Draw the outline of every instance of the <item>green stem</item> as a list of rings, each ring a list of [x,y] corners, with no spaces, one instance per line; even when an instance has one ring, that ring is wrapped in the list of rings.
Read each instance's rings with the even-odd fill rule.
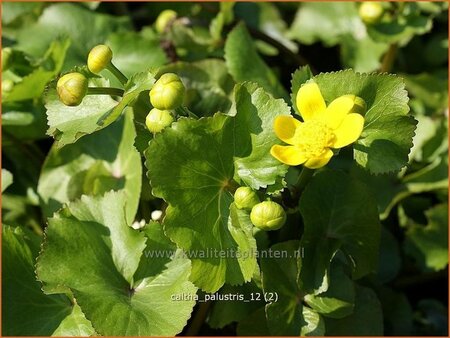
[[[291,191],[293,199],[295,200],[300,197],[300,193],[301,194],[312,177],[314,173],[314,171],[315,170],[304,167],[303,168],[299,176],[297,181]]]
[[[396,43],[390,45],[388,50],[384,56],[382,62],[382,64],[380,68],[380,72],[384,72],[389,73],[391,70],[394,63],[397,52],[398,46]]]
[[[197,336],[207,316],[210,307],[212,303],[211,301],[206,301],[208,302],[200,303],[198,308],[190,325],[186,333],[187,336]]]
[[[39,224],[33,219],[32,218],[29,222],[29,224],[32,229],[37,235],[42,236],[43,236],[43,230]]]
[[[87,93],[87,95],[104,95],[119,96],[123,96],[124,94],[124,89],[105,87],[89,87]]]
[[[175,113],[177,113],[179,115],[187,116],[192,118],[199,119],[199,116],[198,116],[187,108],[188,107],[181,106],[175,109]]]
[[[250,26],[246,26],[250,34],[255,38],[265,42],[271,45],[277,49],[283,54],[287,57],[291,59],[298,66],[303,66],[308,65],[313,73],[317,73],[316,72],[311,65],[301,54],[292,52],[291,50],[277,40],[273,38],[261,31]]]
[[[108,66],[105,68],[108,69],[124,86],[128,81],[128,79],[111,61]]]

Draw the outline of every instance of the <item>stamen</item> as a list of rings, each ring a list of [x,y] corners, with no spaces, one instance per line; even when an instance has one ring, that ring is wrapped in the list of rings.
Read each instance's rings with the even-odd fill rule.
[[[296,132],[296,138],[299,142],[297,146],[301,148],[304,153],[310,158],[319,157],[324,154],[327,149],[331,147],[335,139],[335,136],[332,129],[326,126],[326,124],[319,120],[308,120],[299,127]]]

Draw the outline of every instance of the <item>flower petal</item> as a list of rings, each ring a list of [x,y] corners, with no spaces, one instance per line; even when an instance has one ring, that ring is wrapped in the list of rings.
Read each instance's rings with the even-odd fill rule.
[[[270,151],[271,155],[281,162],[289,165],[294,166],[304,163],[308,159],[304,155],[299,149],[298,147],[292,146],[287,146],[273,145]]]
[[[310,169],[317,169],[322,167],[326,165],[330,160],[333,155],[333,152],[329,149],[327,149],[325,153],[322,156],[315,158],[308,159],[304,165],[306,167]]]
[[[296,130],[301,124],[301,122],[291,116],[278,116],[274,122],[274,130],[278,138],[284,142],[293,145],[293,138],[295,135]]]
[[[345,117],[343,121],[340,125],[334,132],[336,139],[332,147],[335,148],[341,148],[346,146],[356,141],[360,136],[362,132],[364,125],[364,117],[358,114],[352,113]]]
[[[355,105],[355,101],[356,95],[344,95],[337,98],[330,103],[324,112],[320,114],[319,118],[324,121],[329,128],[333,129],[337,129],[347,115],[351,112]]]
[[[314,117],[314,115],[321,113],[326,109],[326,105],[322,95],[318,86],[316,83],[307,83],[300,87],[296,97],[296,101],[297,107],[301,115],[305,121]]]

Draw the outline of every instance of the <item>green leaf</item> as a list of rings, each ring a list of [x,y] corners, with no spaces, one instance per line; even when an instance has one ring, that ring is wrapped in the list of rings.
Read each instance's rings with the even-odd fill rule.
[[[416,125],[415,119],[409,114],[408,99],[402,79],[395,76],[383,74],[364,74],[354,73],[351,69],[334,73],[324,73],[314,77],[314,81],[318,84],[326,102],[330,102],[341,95],[352,94],[359,96],[366,102],[367,108],[364,129],[359,140],[353,145],[356,162],[371,172],[377,174],[400,170],[408,161],[408,154],[412,146],[412,139]]]
[[[405,176],[400,181],[394,174],[371,175],[359,168],[352,167],[351,174],[368,185],[377,199],[378,209],[382,220],[386,219],[389,215],[391,211],[395,206],[406,198],[412,195],[438,191],[447,189],[448,185],[448,165],[447,152],[434,159],[431,163],[420,169]]]
[[[264,306],[264,301],[262,298],[258,301],[254,300],[249,302],[248,299],[253,292],[254,295],[262,293],[262,290],[258,288],[254,282],[250,282],[240,286],[225,285],[220,291],[220,295],[242,295],[246,297],[247,301],[238,300],[215,302],[214,303],[208,318],[208,323],[213,329],[222,328],[230,323],[242,320],[262,306]]]
[[[435,120],[436,129],[434,134],[431,138],[427,139],[421,148],[422,152],[421,160],[425,162],[434,162],[437,158],[442,156],[448,152],[448,138],[446,137],[448,134],[448,117],[443,117]]]
[[[34,335],[47,336],[53,333],[60,323],[71,311],[72,306],[68,298],[64,296],[46,295],[41,291],[41,286],[36,280],[34,270],[35,256],[35,252],[30,248],[32,240],[19,228],[14,229],[4,224],[2,230],[2,293],[3,297],[2,306],[2,335],[9,336],[29,336]]]
[[[11,172],[6,169],[3,169],[2,167],[1,174],[1,188],[2,194],[13,182],[13,176]]]
[[[152,221],[144,227],[143,231],[147,237],[146,246],[137,270],[134,276],[135,281],[138,283],[146,278],[151,278],[156,276],[164,270],[166,265],[171,261],[176,253],[177,249],[176,245],[168,239],[164,233],[162,224]]]
[[[411,335],[413,323],[413,312],[410,304],[405,294],[396,292],[388,288],[380,288],[379,295],[381,303],[385,325],[385,336],[404,335]]]
[[[110,33],[122,31],[130,26],[128,17],[116,17],[109,15],[93,12],[76,4],[66,3],[53,4],[45,8],[42,14],[36,23],[29,24],[20,29],[17,35],[17,48],[24,51],[29,54],[35,56],[43,55],[45,51],[53,40],[60,36],[65,36],[69,37],[72,43],[69,49],[64,65],[64,70],[70,69],[77,65],[85,63],[89,52],[91,48],[100,43],[104,43]],[[35,38],[39,35],[39,39]]]
[[[324,334],[324,324],[322,318],[318,313],[303,305],[301,299],[303,293],[297,281],[298,272],[301,266],[301,259],[299,245],[299,241],[290,241],[279,243],[271,247],[274,256],[264,257],[261,260],[262,280],[264,293],[268,298],[266,308],[267,324],[271,335],[289,335],[293,336],[300,335],[304,336]]]
[[[440,190],[448,188],[448,168],[447,157],[446,152],[432,162],[419,170],[405,176],[400,180],[393,174],[371,175],[367,172],[355,166],[351,170],[351,175],[364,182],[368,185],[376,197],[379,213],[382,220],[386,219],[389,215],[394,206],[406,198],[414,194],[418,194]]]
[[[426,72],[418,74],[402,74],[402,76],[405,80],[406,88],[410,94],[421,101],[425,106],[430,108],[435,111],[440,112],[448,106],[448,83],[447,74],[443,72],[434,71],[436,72]]]
[[[65,203],[79,198],[83,195],[101,195],[110,190],[123,190],[127,197],[126,214],[128,224],[133,222],[138,207],[141,187],[142,171],[141,158],[133,145],[136,134],[134,129],[132,112],[128,111],[122,118],[94,135],[87,136],[75,143],[59,149],[55,144],[51,149],[42,168],[38,186],[38,192],[41,198],[41,206],[45,216],[49,217]]]
[[[228,190],[233,174],[233,148],[225,145],[233,141],[233,119],[222,115],[215,115],[214,117],[195,120],[181,119],[152,140],[145,154],[154,196],[163,197],[169,203],[164,221],[166,233],[177,245],[192,255],[192,280],[205,291],[217,291],[226,280],[232,284],[240,284],[250,279],[256,266],[256,259],[248,254],[256,248],[251,229],[252,227],[248,215],[235,208],[229,209],[233,200],[232,193]],[[222,256],[211,254],[213,250],[230,250],[243,253],[240,258]],[[183,147],[176,146],[183,143]]]
[[[401,197],[409,196],[412,193],[419,193],[441,189],[446,189],[448,186],[448,160],[447,153],[445,152],[428,165],[417,171],[404,176],[402,180],[406,187],[407,192],[404,192]],[[396,195],[396,201],[400,198]]]
[[[298,271],[301,264],[300,258],[295,255],[299,249],[299,245],[298,241],[289,241],[272,246],[272,251],[280,253],[281,258],[275,256],[261,259],[261,265],[263,289],[265,293],[273,293],[278,295],[278,300],[271,302],[266,305],[266,312],[268,327],[270,331],[271,335],[299,335],[304,325],[306,324],[302,316],[303,308],[302,302],[300,301],[301,291],[297,282]],[[287,253],[287,255],[281,255]]]
[[[33,2],[6,2],[2,4],[2,25],[6,26],[13,23],[16,20],[21,17],[38,10],[42,7],[43,3]]]
[[[79,306],[75,304],[71,313],[62,321],[58,327],[52,334],[52,336],[67,336],[71,337],[80,336],[96,336],[97,334],[93,328],[91,323],[85,317]]]
[[[136,73],[146,71],[153,68],[159,67],[167,62],[167,58],[164,52],[160,46],[159,40],[154,39],[152,40],[144,38],[141,34],[129,31],[130,32],[114,33],[110,35],[105,43],[110,47],[113,53],[113,64],[117,67],[127,76],[131,76]]]
[[[382,227],[380,244],[379,257],[379,265],[377,273],[377,276],[381,283],[386,283],[392,280],[396,277],[400,270],[402,262],[399,245],[397,239],[393,235],[386,227]]]
[[[97,333],[110,336],[140,335],[151,336],[173,336],[181,331],[190,315],[195,301],[176,301],[172,299],[173,295],[185,295],[193,297],[197,290],[188,280],[190,269],[190,260],[180,258],[168,263],[165,270],[154,278],[134,280],[133,276],[142,259],[149,259],[142,255],[146,246],[144,233],[140,233],[132,229],[127,223],[125,218],[126,196],[122,193],[110,192],[101,197],[82,196],[81,200],[67,204],[66,208],[49,220],[42,252],[37,263],[38,278],[48,285],[56,285],[70,288],[77,302]]]
[[[79,106],[71,107],[65,105],[60,101],[55,87],[51,87],[48,91],[45,99],[46,103],[45,105],[49,128],[47,134],[54,137],[57,141],[57,146],[61,147],[75,142],[82,137],[92,133],[101,129],[102,127],[98,122],[103,116],[111,111],[118,103],[107,95],[87,95]],[[90,81],[92,85],[95,81]]]
[[[374,291],[368,288],[356,285],[356,290],[355,307],[352,315],[346,317],[341,319],[337,319],[325,318],[326,335],[335,336],[383,336],[383,317],[381,305]]]
[[[242,180],[256,188],[276,182],[284,166],[274,161],[269,152],[274,136],[270,134],[274,119],[277,113],[288,113],[287,106],[280,100],[275,100],[261,89],[252,84],[245,84],[237,87],[236,92],[237,97],[234,117],[218,114],[214,116],[197,120],[182,118],[152,140],[145,154],[148,173],[155,196],[163,198],[169,205],[164,222],[166,232],[170,239],[183,249],[196,254],[192,259],[193,269],[192,280],[205,291],[215,292],[226,282],[233,284],[241,284],[251,278],[256,267],[255,257],[232,257],[220,258],[217,254],[211,258],[210,252],[216,250],[229,250],[241,252],[253,251],[255,247],[251,224],[247,213],[230,206],[233,200],[233,178]],[[267,173],[261,173],[264,168]],[[264,142],[261,135],[265,135]]]
[[[305,306],[302,313],[304,320],[306,324],[302,327],[300,334],[302,336],[325,336],[325,324],[323,319],[320,314],[312,310]]]
[[[231,2],[220,2],[220,8],[219,12],[215,18],[211,20],[209,28],[210,34],[212,38],[217,41],[221,41],[224,26],[232,22],[234,15],[233,10],[235,3]]]
[[[387,50],[389,46],[387,43],[377,42],[371,39],[369,35],[364,35],[361,37],[356,37],[348,35],[341,38],[341,57],[344,68],[351,68],[358,72],[371,72],[380,68],[381,64],[381,58]]]
[[[410,154],[410,162],[413,161],[429,163],[434,161],[443,153],[447,153],[448,149],[448,139],[446,136],[448,133],[447,118],[443,117],[441,118],[425,116],[415,116],[418,121],[417,127],[413,141],[414,145]]]
[[[87,136],[75,143],[61,148],[54,145],[50,151],[41,172],[38,187],[38,192],[41,198],[41,206],[46,217],[49,217],[65,203],[80,198],[82,194],[95,195],[101,195],[110,190],[123,190],[127,197],[126,214],[127,220],[130,225],[134,219],[139,202],[142,170],[140,155],[133,145],[136,134],[134,129],[132,112],[129,111],[115,123],[93,135]]]
[[[176,48],[178,56],[181,56],[184,61],[194,61],[212,57],[216,58],[223,56],[223,50],[217,50],[217,41],[211,36],[207,27],[203,27],[199,25],[192,26],[190,25],[186,25],[186,22],[181,18],[176,20],[171,24],[170,29],[166,34],[167,40],[171,42]]]
[[[270,336],[271,334],[268,326],[264,307],[263,307],[252,313],[239,322],[237,326],[237,334],[240,336],[257,336],[261,337],[266,336]]]
[[[277,116],[290,114],[290,109],[282,99],[275,100],[260,88],[253,84],[245,84],[235,86],[235,132],[240,135],[250,135],[250,138],[244,136],[234,144],[239,147],[241,153],[240,158],[235,159],[235,173],[234,177],[237,181],[241,180],[247,185],[255,189],[264,188],[277,183],[284,177],[288,169],[288,167],[277,160],[270,155],[270,148],[275,144],[280,144],[279,140],[276,136],[273,127],[274,121]]]
[[[46,132],[48,127],[47,124],[47,120],[44,106],[40,104],[34,104],[33,101],[15,101],[17,102],[5,103],[2,104],[2,127],[5,134],[14,135],[15,138],[28,141],[45,138],[47,137]]]
[[[257,83],[262,86],[265,90],[271,93],[274,97],[288,99],[288,95],[285,90],[279,82],[277,77],[274,73],[264,62],[258,54],[254,46],[253,41],[247,30],[243,24],[240,24],[228,34],[225,46],[225,58],[228,69],[236,82],[252,81]]]
[[[414,224],[406,231],[406,241],[405,245],[407,252],[411,255],[421,264],[433,270],[443,270],[448,264],[448,204],[440,204],[427,211],[426,215],[429,223],[425,226],[418,224]]]
[[[201,251],[205,256],[206,249],[238,248],[228,229],[229,208],[232,201],[232,195],[226,188],[233,172],[232,161],[232,149],[221,145],[222,133],[230,129],[227,125],[229,118],[222,115],[216,115],[212,118],[204,118],[196,121],[183,118],[165,130],[151,141],[145,155],[148,172],[154,195],[165,199],[169,204],[164,221],[165,230],[170,239],[183,249],[188,250]],[[224,282],[227,271],[227,261],[237,265],[237,261],[215,257],[204,257],[200,259],[192,257],[192,263],[193,267],[192,278],[196,285],[208,291],[215,291],[221,287]],[[247,279],[251,277],[253,271],[249,271]]]
[[[353,281],[346,275],[341,265],[332,265],[329,278],[330,278],[328,291],[317,295],[309,294],[304,297],[305,302],[316,312],[330,318],[342,318],[352,313],[354,308],[355,294],[355,289]]]
[[[16,83],[13,88],[8,94],[4,96],[3,101],[5,103],[16,101],[20,101],[39,98],[43,93],[46,86],[59,72],[62,68],[66,53],[70,45],[70,40],[66,38],[62,40],[57,40],[52,42],[43,59],[40,66],[35,69],[29,74],[22,78],[20,82]]]
[[[276,4],[268,2],[257,2],[259,15],[258,22],[258,28],[272,38],[276,40],[282,44],[287,48],[296,54],[298,51],[298,46],[292,41],[288,38],[288,28],[280,10]],[[277,55],[279,50],[275,49],[277,53]]]
[[[325,3],[311,2],[301,4],[290,29],[288,36],[304,44],[312,44],[319,41],[323,42],[327,46],[332,46],[339,43],[343,37],[347,35],[356,36],[366,35],[366,31],[365,26],[359,17],[355,2],[341,2]]]
[[[416,13],[410,13],[408,16],[401,15],[388,21],[384,21],[374,25],[371,25],[367,30],[370,36],[376,41],[391,43],[400,43],[405,44],[416,35],[421,35],[430,31],[432,27],[432,20],[430,17]],[[416,6],[416,4],[411,4],[412,6]]]
[[[376,270],[378,257],[378,249],[380,234],[380,227],[375,200],[366,186],[360,182],[341,172],[335,171],[325,171],[316,174],[303,192],[300,202],[300,211],[304,221],[304,233],[300,244],[304,249],[305,253],[300,274],[300,279],[307,292],[321,293],[328,289],[328,284],[330,263],[337,251],[341,250],[345,255],[352,270],[352,275],[354,279],[360,278],[367,274]],[[354,211],[364,209],[364,213]]]
[[[126,86],[124,96],[117,102],[107,95],[87,95],[79,106],[72,107],[64,105],[59,99],[58,95],[54,87],[49,89],[46,99],[46,104],[49,129],[47,133],[52,136],[58,141],[56,146],[61,147],[75,142],[82,137],[100,130],[106,127],[117,119],[125,110],[139,95],[143,91],[149,90],[152,87],[154,80],[150,73],[138,73],[130,79]],[[90,81],[91,85],[105,86],[107,81],[95,79]]]
[[[186,62],[178,62],[163,67],[159,70],[159,74],[170,72],[176,73],[182,80],[186,88],[186,95],[184,103],[190,110],[199,116],[211,116],[218,112],[228,112],[231,106],[230,96],[232,93],[234,82],[229,74],[224,61],[217,59],[206,59],[199,61],[190,63]]]

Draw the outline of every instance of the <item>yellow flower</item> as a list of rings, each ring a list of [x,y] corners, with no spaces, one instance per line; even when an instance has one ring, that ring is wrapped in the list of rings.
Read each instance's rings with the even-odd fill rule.
[[[297,107],[304,121],[300,122],[292,116],[279,116],[275,119],[274,128],[277,137],[289,146],[273,145],[270,154],[283,163],[293,166],[303,164],[308,168],[315,169],[325,166],[333,155],[332,149],[342,148],[356,141],[363,131],[364,117],[358,113],[365,112],[365,101],[354,95],[344,95],[331,102],[327,108],[317,83],[307,83],[300,88],[297,94],[296,101]]]

